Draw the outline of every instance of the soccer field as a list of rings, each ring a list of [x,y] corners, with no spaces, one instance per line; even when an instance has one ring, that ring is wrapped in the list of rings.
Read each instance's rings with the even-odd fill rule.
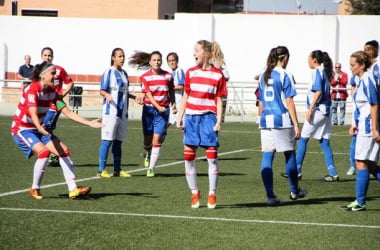
[[[277,152],[274,164],[274,177],[275,193],[286,203],[277,207],[268,207],[260,173],[261,156],[259,130],[255,123],[224,123],[220,132],[220,142],[219,155],[220,175],[217,193],[217,208],[213,210],[207,209],[208,175],[204,149],[198,149],[197,158],[198,183],[203,195],[200,209],[191,209],[191,195],[184,176],[183,150],[181,134],[174,126],[170,127],[163,148],[155,178],[147,178],[143,166],[141,125],[139,121],[129,121],[128,138],[123,145],[123,169],[133,173],[131,178],[114,178],[104,179],[96,177],[100,139],[100,130],[86,127],[65,119],[60,119],[56,133],[69,147],[76,169],[78,185],[92,186],[92,191],[87,197],[73,201],[68,199],[68,192],[60,167],[47,167],[41,191],[45,198],[39,201],[31,198],[28,193],[32,180],[34,157],[28,161],[16,146],[10,134],[11,117],[1,116],[0,121],[0,216],[0,249],[308,249],[376,249],[380,238],[380,183],[372,178],[368,189],[367,212],[346,212],[339,208],[355,199],[355,176],[345,176],[349,165],[349,149],[350,139],[347,126],[334,126],[331,144],[340,182],[326,183],[321,180],[327,173],[322,152],[317,141],[310,140],[303,170],[303,177],[299,185],[309,191],[307,198],[290,201],[288,180],[280,176],[284,169],[284,156]],[[107,169],[112,172],[112,157],[110,153]]]

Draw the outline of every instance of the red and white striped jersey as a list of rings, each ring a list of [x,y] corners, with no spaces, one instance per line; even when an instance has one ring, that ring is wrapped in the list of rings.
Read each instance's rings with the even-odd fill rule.
[[[72,80],[69,74],[66,72],[64,68],[58,65],[54,65],[56,69],[56,74],[55,76],[53,88],[57,91],[59,95],[62,95],[63,91],[63,84],[68,84],[72,82]]]
[[[11,129],[12,134],[16,134],[19,130],[32,129],[36,128],[31,118],[29,111],[29,107],[37,107],[37,111],[39,119],[41,123],[49,109],[56,108],[55,104],[59,99],[58,93],[54,89],[50,88],[43,90],[39,81],[34,81],[24,89],[15,114],[13,120],[12,124]]]
[[[209,112],[216,113],[217,111],[217,97],[222,97],[227,96],[227,90],[226,81],[222,71],[214,66],[209,70],[203,70],[198,65],[189,69],[186,73],[184,90],[188,95],[185,114],[193,115],[209,113]]]
[[[141,76],[141,80],[143,84],[142,87],[142,92],[144,93],[151,92],[154,99],[159,105],[165,107],[170,104],[169,92],[173,91],[174,87],[173,79],[172,74],[164,70],[161,70],[161,74],[158,75],[153,73],[151,69],[146,72]],[[144,99],[144,104],[152,104],[146,96]]]

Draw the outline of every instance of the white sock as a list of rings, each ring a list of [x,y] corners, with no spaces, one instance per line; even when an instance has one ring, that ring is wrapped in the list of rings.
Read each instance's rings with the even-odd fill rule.
[[[48,160],[48,158],[38,158],[35,163],[34,166],[33,178],[32,189],[40,189],[40,185],[42,181],[43,176],[45,171]]]
[[[59,157],[59,162],[64,176],[68,187],[69,191],[72,191],[77,187],[76,182],[75,170],[73,164],[73,163],[70,158],[71,157]]]
[[[209,186],[209,194],[215,194],[217,188],[219,172],[218,160],[216,159],[208,159],[207,158],[209,167],[208,168]]]
[[[189,161],[185,160],[185,173],[188,186],[192,191],[194,194],[198,192],[197,179],[197,174],[195,166],[195,160],[191,161]]]
[[[152,148],[150,156],[150,163],[149,168],[152,169],[156,168],[156,165],[159,159],[160,155],[161,145],[157,146],[158,145],[154,145]]]

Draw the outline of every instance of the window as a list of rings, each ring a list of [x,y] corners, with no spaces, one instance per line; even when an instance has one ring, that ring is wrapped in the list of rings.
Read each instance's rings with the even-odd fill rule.
[[[31,9],[22,9],[21,11],[21,15],[24,16],[39,16],[54,17],[58,17],[58,10],[49,10]]]

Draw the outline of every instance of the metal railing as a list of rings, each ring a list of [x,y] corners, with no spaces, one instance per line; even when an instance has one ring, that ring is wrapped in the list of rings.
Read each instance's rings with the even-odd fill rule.
[[[226,121],[236,121],[245,122],[256,121],[257,117],[257,110],[256,103],[257,99],[255,93],[257,86],[257,81],[246,82],[242,81],[231,81],[227,83],[228,95],[226,99],[227,103],[226,110]],[[0,80],[0,105],[3,106],[4,102],[4,96],[15,96],[21,94],[21,88],[22,81],[16,80]],[[305,83],[296,83],[297,95],[294,99],[299,119],[301,122],[303,119],[303,113],[306,112],[306,96],[308,89],[308,85]],[[94,98],[101,100],[100,96],[98,92],[99,88],[99,83],[89,82],[75,82],[75,86],[81,86],[86,93],[87,94],[78,95],[70,94],[69,97]],[[100,115],[101,105],[89,105],[82,98],[82,104],[80,107],[76,107],[76,111],[81,114],[85,113],[98,112]],[[140,119],[141,105],[131,102],[130,105],[130,119]],[[130,85],[130,93],[137,94],[141,93],[141,83],[134,83]],[[346,102],[346,116],[350,116],[352,108],[352,100],[350,94]],[[2,87],[14,88],[15,89],[19,88],[20,92],[14,93],[5,93]],[[94,91],[94,94],[89,94],[89,92]],[[347,88],[349,94],[351,88]]]

